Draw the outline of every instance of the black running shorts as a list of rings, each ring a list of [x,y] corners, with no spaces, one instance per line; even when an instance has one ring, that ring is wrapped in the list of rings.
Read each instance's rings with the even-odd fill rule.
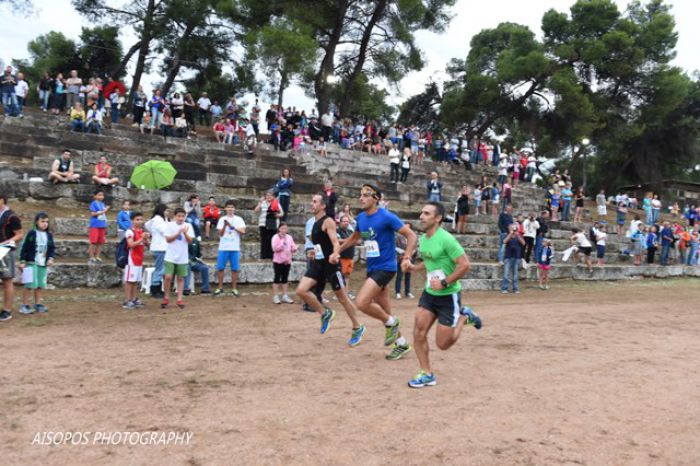
[[[444,296],[435,296],[423,291],[419,301],[418,306],[431,312],[437,315],[439,324],[450,327],[455,327],[460,316],[461,304],[461,297],[459,292]]]
[[[389,271],[375,270],[367,273],[367,278],[373,280],[383,291],[386,287],[391,281],[397,272]]]
[[[324,261],[315,260],[310,262],[304,276],[312,279],[319,283],[324,280],[331,285],[331,288],[335,291],[339,290],[345,287],[345,285],[342,274],[340,264],[331,264]]]

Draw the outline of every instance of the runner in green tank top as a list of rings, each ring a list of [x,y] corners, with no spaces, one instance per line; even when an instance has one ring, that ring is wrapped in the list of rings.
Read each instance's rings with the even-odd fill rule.
[[[444,205],[436,202],[428,202],[421,211],[420,218],[422,228],[425,234],[420,237],[419,250],[424,262],[410,267],[411,271],[426,270],[425,289],[420,299],[414,326],[414,346],[421,370],[417,376],[408,382],[409,387],[416,388],[436,385],[436,378],[431,369],[429,358],[428,333],[437,319],[436,342],[439,349],[446,350],[456,343],[465,325],[472,325],[477,329],[481,329],[481,319],[467,306],[462,306],[460,296],[461,286],[459,281],[469,270],[469,260],[464,250],[455,237],[440,227],[445,215]]]

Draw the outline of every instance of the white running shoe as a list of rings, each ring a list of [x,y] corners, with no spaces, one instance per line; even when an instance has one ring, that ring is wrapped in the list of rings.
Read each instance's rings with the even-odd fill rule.
[[[399,300],[401,299],[401,294],[399,293],[396,294],[396,299]]]
[[[279,295],[275,294],[273,298],[273,303],[276,304],[281,304],[281,301]]]
[[[282,302],[288,304],[294,304],[294,302],[289,296],[285,294],[282,298]]]

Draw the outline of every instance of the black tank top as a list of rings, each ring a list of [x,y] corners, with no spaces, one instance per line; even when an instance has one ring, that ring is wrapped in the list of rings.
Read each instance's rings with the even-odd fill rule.
[[[59,166],[58,171],[61,173],[65,173],[69,171],[71,164],[72,160],[65,161],[62,157],[58,159],[59,163]]]
[[[327,233],[322,230],[323,223],[329,216],[325,216],[315,222],[312,229],[311,236],[311,240],[314,245],[320,245],[324,256],[324,260],[327,261],[330,256],[333,252],[333,245]]]

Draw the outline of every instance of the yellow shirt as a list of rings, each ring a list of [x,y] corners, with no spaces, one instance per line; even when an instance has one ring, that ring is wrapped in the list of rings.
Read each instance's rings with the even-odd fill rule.
[[[86,119],[85,112],[82,110],[71,109],[70,118],[71,120],[75,120],[77,119],[83,121]]]

